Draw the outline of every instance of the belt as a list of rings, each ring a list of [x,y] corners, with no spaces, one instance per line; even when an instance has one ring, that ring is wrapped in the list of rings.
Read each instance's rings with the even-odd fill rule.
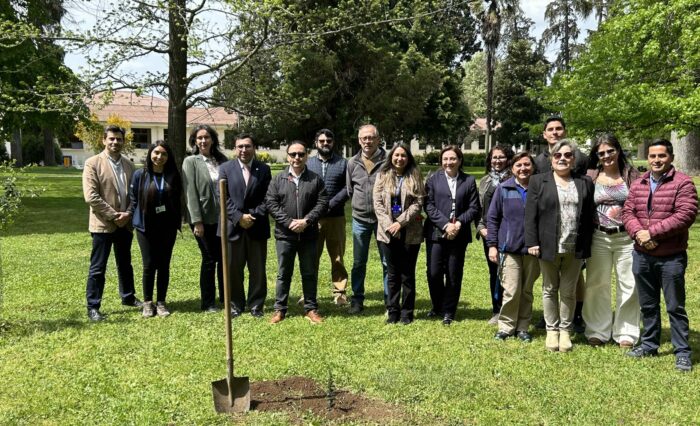
[[[603,227],[599,225],[595,224],[594,227],[599,230],[607,234],[614,234],[625,231],[625,227],[623,225],[614,227]]]

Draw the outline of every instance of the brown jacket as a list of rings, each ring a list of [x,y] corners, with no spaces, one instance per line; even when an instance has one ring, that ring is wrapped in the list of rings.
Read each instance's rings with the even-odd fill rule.
[[[387,230],[393,222],[399,222],[406,233],[405,244],[421,244],[423,237],[423,231],[421,210],[423,205],[423,197],[416,197],[407,193],[406,186],[402,184],[401,193],[401,199],[402,213],[394,220],[392,214],[391,192],[381,183],[381,177],[378,175],[373,188],[373,203],[378,225],[376,239],[387,244],[391,241]]]
[[[83,189],[85,202],[90,205],[89,228],[90,233],[110,233],[117,230],[117,226],[114,222],[119,212],[119,197],[116,178],[106,153],[102,152],[86,160],[83,172]],[[125,194],[127,206],[123,211],[127,211],[130,203],[128,192],[135,166],[130,160],[122,155],[122,166],[126,176]]]

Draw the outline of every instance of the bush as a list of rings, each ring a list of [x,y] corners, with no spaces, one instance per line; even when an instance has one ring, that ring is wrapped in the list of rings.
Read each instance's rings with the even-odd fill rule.
[[[277,159],[268,152],[264,152],[258,151],[256,153],[256,159],[267,164],[273,164],[277,163]]]
[[[487,154],[485,153],[464,153],[463,166],[468,167],[484,167],[485,165]]]
[[[32,164],[30,163],[38,164],[42,163],[44,159],[44,143],[42,135],[31,133],[23,135],[22,142],[22,159],[25,164]],[[63,161],[62,156],[62,152],[59,146],[54,141],[54,151],[56,164],[62,164]]]

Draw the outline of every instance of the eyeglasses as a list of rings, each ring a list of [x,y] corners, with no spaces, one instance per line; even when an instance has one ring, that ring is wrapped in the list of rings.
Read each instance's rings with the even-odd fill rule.
[[[252,145],[248,144],[245,144],[241,145],[237,145],[236,148],[238,150],[247,150],[252,148]]]
[[[376,137],[377,136],[366,136],[362,137],[359,137],[359,140],[362,142],[369,142],[373,141]]]
[[[612,156],[617,152],[616,149],[612,148],[604,151],[599,151],[597,152],[597,156],[600,158],[604,158],[607,156]]]
[[[493,159],[491,160],[500,161],[505,160],[508,158],[504,156],[495,156],[491,158]]]
[[[557,152],[553,154],[553,158],[556,160],[560,160],[563,157],[568,160],[574,157],[574,153],[570,151],[568,152],[563,152],[565,153]]]
[[[333,139],[318,139],[318,143],[322,144],[329,143],[327,144],[331,144],[333,143]]]
[[[306,154],[305,152],[288,152],[288,156],[292,157],[293,158],[303,158],[307,155]]]

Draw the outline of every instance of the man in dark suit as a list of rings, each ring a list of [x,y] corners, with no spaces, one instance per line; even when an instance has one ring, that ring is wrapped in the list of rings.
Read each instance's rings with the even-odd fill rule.
[[[250,308],[251,315],[258,318],[263,316],[263,309],[267,291],[266,265],[267,241],[270,237],[270,230],[265,203],[265,197],[271,178],[271,172],[269,166],[255,159],[255,145],[253,137],[248,134],[242,134],[234,141],[238,158],[220,165],[220,179],[226,179],[229,255],[228,259],[231,288],[231,317],[237,317],[245,310],[246,302],[244,287],[244,267],[248,266],[249,280],[247,304]]]
[[[92,250],[86,288],[87,316],[90,321],[100,321],[106,318],[99,311],[101,304],[105,281],[106,266],[113,245],[119,281],[119,291],[123,305],[141,307],[142,303],[135,296],[134,279],[131,261],[131,246],[133,238],[131,227],[130,200],[127,193],[134,170],[134,164],[121,155],[125,142],[125,131],[117,126],[108,126],[104,132],[104,151],[86,160],[82,178],[82,183],[85,201],[90,206],[89,227],[92,237]]]

